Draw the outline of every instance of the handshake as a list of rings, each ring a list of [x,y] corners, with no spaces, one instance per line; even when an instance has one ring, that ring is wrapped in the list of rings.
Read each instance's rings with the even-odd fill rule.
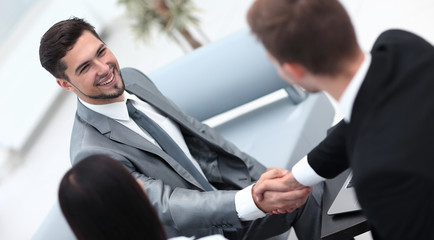
[[[292,212],[304,204],[312,191],[311,187],[304,186],[297,182],[292,173],[287,170],[279,168],[273,168],[267,170],[260,178],[256,184],[252,187],[252,196],[257,207],[266,213],[273,214],[278,214]]]

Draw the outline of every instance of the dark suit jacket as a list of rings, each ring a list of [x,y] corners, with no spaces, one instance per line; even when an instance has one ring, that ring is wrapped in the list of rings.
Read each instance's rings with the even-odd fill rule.
[[[236,230],[242,232],[247,225],[240,221],[236,213],[234,198],[236,192],[256,181],[265,170],[264,166],[251,157],[242,152],[232,144],[226,141],[212,129],[182,112],[178,107],[160,93],[154,84],[142,73],[134,69],[123,69],[122,73],[127,91],[133,94],[157,108],[179,125],[191,153],[198,162],[207,178],[219,191],[205,192],[195,179],[179,164],[171,157],[151,143],[134,132],[114,120],[90,110],[78,101],[77,111],[72,134],[70,154],[73,165],[91,154],[106,154],[119,161],[137,178],[141,180],[153,205],[156,209],[169,237],[183,235],[196,237]]]
[[[341,122],[308,156],[308,162],[319,175],[330,179],[350,166],[353,171],[356,191],[361,205],[373,229],[373,233],[376,239],[434,239],[434,47],[427,42],[414,34],[398,30],[389,30],[380,35],[372,49],[372,62],[355,100],[350,123]]]

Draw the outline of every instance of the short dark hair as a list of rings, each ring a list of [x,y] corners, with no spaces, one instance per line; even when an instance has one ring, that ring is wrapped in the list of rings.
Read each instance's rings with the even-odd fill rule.
[[[167,239],[167,238],[156,212],[148,199],[144,190],[136,181],[121,163],[105,155],[94,155],[86,158],[79,162],[68,171],[62,179],[59,188],[58,196],[61,209],[67,221],[75,235],[79,240],[88,239],[96,240],[100,239],[108,240],[113,239],[142,239],[146,238],[160,240]]]
[[[281,63],[286,62],[295,62],[302,65],[308,70],[316,74],[323,74],[332,75],[337,73],[342,70],[342,64],[350,58],[355,57],[358,47],[356,35],[349,16],[341,4],[336,0],[256,0],[250,8],[247,15],[247,19],[252,31],[262,43],[270,54],[274,57]]]
[[[53,25],[41,38],[39,50],[39,54],[41,65],[56,78],[61,78],[69,80],[65,73],[67,67],[63,61],[61,60],[66,54],[72,48],[84,31],[88,31],[100,40],[102,41],[100,37],[95,30],[95,28],[83,19],[74,17],[69,19],[61,21]]]

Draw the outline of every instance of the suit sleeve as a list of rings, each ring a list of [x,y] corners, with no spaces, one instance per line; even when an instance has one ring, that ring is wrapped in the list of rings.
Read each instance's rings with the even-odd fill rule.
[[[137,172],[133,172],[133,176],[142,181],[149,197],[152,203],[156,208],[164,225],[175,228],[179,231],[198,230],[202,229],[206,231],[211,228],[224,230],[228,230],[236,228],[241,228],[242,224],[237,215],[235,208],[235,195],[237,191],[222,191],[202,192],[197,190],[182,188],[174,188],[164,184],[161,180],[147,177],[142,174]]]
[[[146,175],[139,171],[129,159],[112,149],[102,148],[98,148],[94,147],[81,150],[76,159],[81,159],[94,154],[105,154],[122,163],[135,178],[141,181],[150,201],[155,208],[164,227],[169,236],[186,235],[210,235],[210,229],[215,229],[216,233],[221,233],[221,231],[230,231],[242,228],[243,224],[238,217],[235,207],[235,194],[239,191],[235,190],[204,192],[198,190],[171,186],[166,184],[160,179]]]
[[[342,119],[340,122],[330,129],[326,138],[316,147],[309,153],[307,158],[309,164],[315,172],[319,175],[324,178],[332,178],[336,176],[343,171],[349,167],[348,163],[346,134],[348,125]]]

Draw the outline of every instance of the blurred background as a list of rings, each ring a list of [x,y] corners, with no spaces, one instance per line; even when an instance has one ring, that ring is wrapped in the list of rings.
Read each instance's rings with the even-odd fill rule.
[[[173,4],[160,4],[158,8],[150,9],[145,4],[133,5],[141,1],[113,0],[74,0],[0,0],[0,111],[2,115],[0,125],[0,239],[30,239],[56,200],[58,183],[69,166],[69,140],[76,107],[76,100],[75,96],[61,89],[56,83],[54,78],[40,66],[38,53],[40,38],[47,29],[58,21],[75,16],[85,19],[91,23],[117,57],[121,67],[131,66],[148,73],[192,51],[196,48],[224,37],[236,31],[246,28],[245,15],[253,0],[221,0],[159,1]],[[434,43],[434,30],[430,26],[434,19],[434,2],[427,0],[410,1],[398,0],[341,0],[349,12],[355,25],[360,44],[367,52],[380,32],[389,28],[402,28],[419,34]],[[175,6],[179,8],[177,13],[182,15],[174,15],[168,9]],[[147,14],[141,14],[144,10],[140,7],[145,7]],[[338,111],[335,119],[341,119]],[[137,21],[142,21],[141,25],[137,26]]]

